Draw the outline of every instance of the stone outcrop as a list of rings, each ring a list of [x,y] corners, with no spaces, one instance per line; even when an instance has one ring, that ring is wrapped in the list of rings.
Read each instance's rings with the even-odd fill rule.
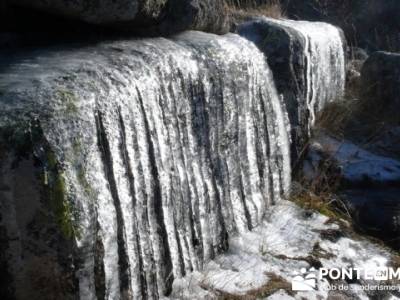
[[[240,25],[237,30],[238,33],[256,44],[265,55],[273,72],[278,91],[282,94],[286,104],[292,128],[292,161],[295,162],[305,146],[311,130],[319,112],[326,104],[343,96],[345,83],[345,45],[344,38],[340,29],[325,23],[313,23],[304,21],[278,20],[260,17]]]
[[[375,52],[367,59],[362,68],[361,75],[361,82],[362,98],[366,107],[366,109],[376,115],[381,115],[387,120],[396,122],[398,125],[400,122],[400,118],[398,112],[400,108],[400,54],[396,53],[382,52]]]
[[[289,127],[284,105],[277,93],[271,72],[262,54],[255,45],[237,35],[230,34],[222,37],[198,32],[188,32],[170,39],[163,38],[106,42],[91,46],[77,45],[71,48],[50,48],[1,57],[0,64],[0,234],[2,251],[0,265],[5,265],[10,283],[1,286],[10,297],[41,299],[137,299],[145,297],[156,299],[168,294],[173,280],[202,269],[204,264],[228,248],[228,238],[232,235],[254,229],[273,203],[278,203],[290,187]]]
[[[166,35],[180,31],[193,29],[218,33],[224,33],[228,31],[228,25],[226,12],[223,0],[117,0],[96,1],[96,0],[79,1],[57,0],[41,1],[15,0],[9,2],[13,9],[15,15],[21,19],[28,8],[28,16],[36,11],[42,11],[49,15],[39,15],[42,19],[46,18],[53,22],[52,15],[64,18],[67,20],[76,20],[95,25],[105,26],[127,32],[133,32],[138,34],[153,35]],[[7,22],[14,22],[10,17]],[[40,23],[44,20],[38,20]]]

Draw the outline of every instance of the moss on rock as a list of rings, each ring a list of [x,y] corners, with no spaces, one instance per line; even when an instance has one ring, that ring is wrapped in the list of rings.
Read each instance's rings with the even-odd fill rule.
[[[78,100],[74,93],[68,90],[63,89],[59,89],[56,93],[56,97],[62,101],[65,107],[65,112],[68,114],[75,114],[79,111],[78,110],[77,104]]]
[[[13,168],[18,168],[19,162],[26,159],[33,159],[35,163],[35,171],[34,171],[42,184],[43,197],[54,217],[54,219],[65,239],[80,238],[80,231],[73,213],[73,208],[68,198],[68,189],[61,165],[56,155],[52,150],[44,135],[42,127],[39,120],[33,119],[24,121],[14,122],[0,128],[0,153],[2,157],[9,153],[13,158]]]
[[[68,189],[64,173],[60,170],[58,162],[54,154],[51,150],[48,150],[47,155],[48,160],[47,161],[48,171],[46,170],[48,179],[45,187],[48,192],[49,203],[54,214],[57,223],[61,232],[66,239],[80,238],[81,234],[80,229],[75,219],[73,208],[68,198]]]

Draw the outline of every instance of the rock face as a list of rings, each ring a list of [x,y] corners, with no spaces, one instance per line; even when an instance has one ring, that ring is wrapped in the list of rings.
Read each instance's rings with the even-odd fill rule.
[[[316,119],[317,113],[329,102],[341,97],[344,93],[345,79],[345,69],[344,40],[340,30],[334,26],[324,23],[314,23],[302,21],[280,20],[265,18],[258,18],[239,26],[237,31],[241,35],[254,42],[266,56],[273,73],[278,90],[283,96],[287,107],[292,128],[292,144],[293,162],[295,162],[305,145],[312,126]]]
[[[35,1],[23,0],[16,0],[11,3],[15,6],[27,7],[68,18],[80,20],[91,24],[100,25],[104,25],[126,31],[143,32],[147,35],[164,34],[168,34],[187,29],[194,29],[219,33],[227,32],[228,26],[223,0],[123,0],[107,0],[103,1],[89,0],[70,1],[64,0]]]
[[[336,25],[344,29],[347,39],[351,44],[370,49],[375,51],[380,49],[400,51],[400,2],[396,0],[387,0],[383,1],[379,0],[339,0],[335,1],[325,0],[316,1],[312,0],[285,0],[283,3],[290,17],[315,21],[325,21]]]
[[[201,270],[204,264],[228,247],[228,237],[238,232],[246,232],[257,226],[270,205],[279,201],[290,186],[289,128],[284,106],[275,89],[272,76],[261,52],[250,41],[233,34],[222,37],[194,32],[188,32],[169,40],[161,38],[103,43],[93,46],[76,45],[70,49],[57,47],[1,58],[0,89],[0,241],[2,274],[0,280],[2,298],[35,299],[137,299],[142,298],[157,299],[170,292],[172,280],[196,270]]]
[[[368,110],[376,114],[380,114],[398,123],[399,125],[400,119],[398,113],[400,106],[400,54],[384,52],[375,52],[367,59],[362,68],[361,75],[362,95]]]

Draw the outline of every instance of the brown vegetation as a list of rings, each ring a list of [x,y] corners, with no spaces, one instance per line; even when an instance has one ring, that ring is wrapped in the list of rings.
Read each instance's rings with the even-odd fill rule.
[[[242,295],[238,294],[234,294],[219,290],[214,290],[206,286],[202,286],[207,290],[210,290],[217,295],[219,300],[254,300],[267,297],[275,293],[280,290],[285,290],[287,293],[292,294],[291,288],[291,284],[284,278],[273,273],[266,273],[269,279],[267,283],[258,288],[253,289]]]
[[[333,220],[345,220],[347,221],[351,220],[351,216],[345,203],[336,195],[337,187],[336,183],[330,187],[329,182],[332,182],[329,175],[323,174],[311,183],[303,183],[295,188],[292,189],[292,193],[289,199],[301,207],[308,210],[316,211],[328,217]],[[320,186],[317,182],[321,182]]]
[[[393,124],[398,124],[398,115],[390,113],[386,115],[380,114],[379,111],[386,109],[382,103],[382,108],[372,107],[363,97],[359,91],[359,85],[347,87],[346,95],[341,99],[336,100],[328,104],[318,115],[314,130],[316,132],[323,131],[340,140],[346,139],[355,141],[362,147],[367,147],[372,144],[392,128]]]
[[[277,19],[285,17],[285,11],[282,5],[280,0],[266,0],[262,1],[250,0],[226,0],[226,6],[228,13],[233,21],[244,21],[254,16],[264,16]]]

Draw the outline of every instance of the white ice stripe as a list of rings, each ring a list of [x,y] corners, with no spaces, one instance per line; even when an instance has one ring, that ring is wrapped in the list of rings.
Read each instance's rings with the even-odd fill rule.
[[[110,145],[110,150],[112,154],[112,159],[113,169],[121,207],[121,211],[124,225],[124,236],[126,245],[125,245],[129,263],[132,289],[133,295],[139,295],[138,283],[139,283],[137,275],[139,271],[138,263],[139,259],[137,255],[138,251],[136,243],[136,218],[133,207],[134,196],[131,192],[131,183],[129,179],[127,171],[129,166],[128,153],[122,153],[127,149],[122,149],[125,142],[127,148],[133,144],[126,144],[126,140],[130,140],[129,133],[129,127],[125,127],[127,136],[125,141],[120,140],[123,138],[121,135],[122,128],[119,124],[118,116],[113,116],[113,121],[111,123],[116,126],[106,128]],[[121,114],[125,111],[126,107],[121,107]],[[126,156],[125,159],[122,155]]]
[[[147,192],[149,183],[147,182],[152,180],[148,167],[148,154],[146,144],[145,130],[143,121],[143,117],[138,102],[132,100],[132,111],[129,113],[132,115],[130,127],[132,128],[131,137],[132,135],[132,147],[129,147],[128,151],[131,162],[135,185],[136,199],[135,197],[136,203],[135,210],[136,214],[138,231],[135,235],[139,234],[140,253],[142,257],[144,278],[147,282],[147,289],[146,291],[149,297],[156,297],[152,287],[148,285],[151,281],[151,277],[155,270],[153,258],[153,247],[150,235],[149,223],[147,210],[149,205]]]
[[[98,220],[100,228],[100,236],[103,243],[104,251],[104,262],[105,281],[106,295],[107,299],[120,299],[120,290],[118,254],[117,239],[117,224],[116,213],[114,203],[108,187],[108,183],[104,173],[104,167],[102,163],[101,153],[96,149],[92,149],[94,154],[89,157],[88,169],[89,179],[93,187],[97,193],[97,208]]]
[[[168,130],[163,123],[162,110],[163,109],[158,102],[159,95],[155,93],[149,93],[150,90],[143,90],[144,99],[148,99],[143,104],[147,113],[147,117],[149,125],[149,130],[153,133],[152,138],[155,159],[158,173],[161,192],[163,216],[164,216],[164,220],[163,220],[168,237],[169,245],[173,266],[174,275],[177,277],[181,277],[182,275],[179,271],[180,259],[179,254],[178,241],[176,238],[176,232],[174,216],[174,210],[175,204],[173,200],[174,187],[172,183],[171,172],[172,167],[171,163],[172,161],[169,149],[169,143],[167,139],[168,135]],[[161,283],[163,275],[158,267],[159,281]],[[159,256],[159,264],[162,264]],[[160,249],[163,245],[159,245]]]
[[[142,133],[137,135],[140,139],[139,143],[142,149],[141,154],[145,159],[143,166],[145,172],[149,176],[145,176],[146,180],[147,204],[147,209],[151,243],[153,246],[153,256],[155,264],[158,288],[158,294],[163,294],[164,274],[162,274],[162,269],[164,265],[162,258],[163,245],[161,245],[161,238],[158,233],[159,226],[157,222],[157,218],[155,208],[156,201],[161,201],[161,199],[156,199],[155,191],[156,192],[155,180],[159,180],[161,197],[162,199],[162,208],[164,211],[164,222],[169,215],[167,210],[168,206],[169,196],[166,189],[165,182],[168,181],[168,177],[160,164],[158,157],[159,157],[158,149],[160,142],[155,134],[155,123],[152,113],[157,113],[157,106],[152,102],[157,100],[152,93],[148,94],[139,86],[141,93],[144,111]],[[153,176],[151,163],[157,164],[158,178],[154,178]],[[150,154],[150,147],[152,147],[155,161],[151,162],[149,154]],[[149,132],[148,133],[144,124],[147,122]],[[152,145],[148,145],[149,141]],[[147,138],[146,134],[150,135]]]
[[[179,241],[183,254],[184,267],[188,273],[192,268],[192,261],[195,255],[191,242],[187,242],[186,237],[190,240],[192,236],[191,225],[189,221],[190,216],[188,208],[190,207],[190,196],[187,175],[185,171],[185,165],[183,160],[183,155],[184,147],[182,146],[181,137],[179,134],[180,127],[177,120],[176,103],[174,104],[175,99],[177,99],[174,93],[174,89],[171,90],[172,94],[164,100],[169,100],[165,108],[167,113],[166,117],[168,124],[168,128],[171,150],[170,150],[174,167],[177,172],[177,176],[179,188],[176,192],[175,199],[178,203],[174,204],[178,207],[177,215],[179,224],[177,229],[179,234]]]

